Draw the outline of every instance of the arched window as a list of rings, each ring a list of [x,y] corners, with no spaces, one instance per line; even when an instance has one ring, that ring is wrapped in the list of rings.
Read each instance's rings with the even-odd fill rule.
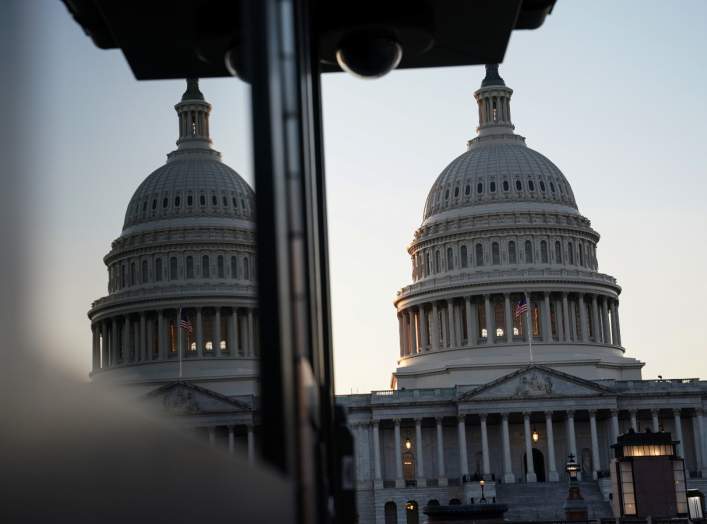
[[[541,243],[541,262],[544,263],[548,263],[548,248],[546,240],[542,240]]]
[[[453,498],[449,500],[449,505],[461,505],[461,501],[460,500],[456,498]]]
[[[158,257],[155,261],[155,280],[159,282],[160,281],[162,281],[162,259]]]
[[[175,257],[171,257],[170,260],[170,280],[175,280],[178,278],[177,271],[177,258]]]
[[[429,252],[425,252],[425,274],[427,277],[430,273],[430,257]]]
[[[503,191],[506,192],[509,190],[509,182],[506,180],[504,180],[503,183]]]
[[[449,198],[449,190],[448,188],[445,192],[445,200],[448,200]]]
[[[483,247],[481,243],[477,243],[475,247],[475,260],[476,266],[482,266],[484,265],[483,254]]]
[[[245,256],[243,259],[243,275],[245,280],[249,280],[250,278],[250,274],[249,259]]]
[[[175,197],[174,205],[176,208],[180,207],[181,200],[179,195]]]
[[[157,200],[155,199],[153,199],[152,204],[152,210],[155,210],[157,206]]]
[[[469,184],[468,183],[465,187],[465,195],[469,196],[470,192],[471,189]]]
[[[451,247],[447,247],[447,270],[453,270],[454,268],[453,255],[453,251]]]
[[[459,187],[455,187],[454,194],[454,196],[455,198],[459,196]]]
[[[522,182],[520,180],[516,180],[515,184],[517,192],[522,190]]]
[[[546,189],[544,181],[541,180],[539,184],[540,184],[540,188],[542,192],[545,192]]]
[[[534,191],[535,189],[534,183],[531,179],[530,181],[529,179],[528,184],[529,191]]]
[[[560,264],[562,264],[563,260],[562,253],[562,249],[560,241],[556,241],[555,244],[555,263]]]
[[[192,195],[188,195],[187,198],[187,206],[190,207],[193,205],[193,197]]]
[[[226,196],[224,196],[223,195],[222,200],[223,207],[227,207],[228,205],[228,201]]]
[[[194,278],[194,270],[193,257],[191,256],[187,256],[186,259],[186,279],[190,279]]]
[[[526,240],[525,243],[525,263],[533,263],[533,248],[532,244],[530,240]]]
[[[207,255],[203,255],[202,258],[202,277],[205,278],[210,278],[210,265],[209,256]]]
[[[136,284],[136,267],[135,262],[131,262],[130,267],[130,285],[132,286]]]
[[[492,245],[492,264],[495,265],[499,265],[500,263],[500,252],[499,243],[497,242],[493,242]]]
[[[509,263],[512,264],[517,264],[516,245],[514,241],[513,241],[509,241],[508,245]]]
[[[427,506],[439,506],[440,504],[438,500],[436,499],[432,499],[428,501]]]
[[[148,261],[143,259],[142,264],[141,276],[142,278],[142,283],[147,283],[149,278],[148,265]]]
[[[218,255],[217,260],[217,272],[218,278],[224,278],[225,274],[224,273],[224,259],[222,255]]]
[[[163,208],[167,208],[168,206],[168,202],[169,200],[166,196],[163,200]]]
[[[435,255],[435,273],[439,273],[440,271],[440,254],[439,250],[436,250]]]
[[[212,194],[212,204],[213,206],[217,206],[218,204],[217,196],[214,194]]]
[[[468,260],[467,249],[466,245],[462,245],[460,249],[460,257],[461,261],[460,262],[461,267],[464,268],[468,267]]]
[[[419,524],[419,510],[418,505],[416,501],[408,501],[405,506],[406,512],[406,524]]]
[[[395,502],[390,501],[385,503],[384,508],[384,520],[385,524],[398,524],[397,513],[397,507]]]
[[[496,191],[496,185],[495,181],[491,181],[489,185],[490,192],[495,193]]]
[[[231,268],[230,267],[231,277],[233,279],[237,279],[238,277],[237,263],[237,259],[235,256],[231,256],[230,264]]]
[[[200,204],[201,206],[205,206],[206,204],[206,199],[204,194],[200,195]]]
[[[572,242],[568,242],[568,262],[570,265],[574,265],[574,253],[573,246]]]
[[[477,193],[480,194],[483,192],[483,185],[480,181],[478,184],[477,182]]]
[[[550,182],[550,188],[552,193],[554,194],[555,192],[555,187],[553,182]]]
[[[581,243],[578,247],[579,247],[578,251],[579,259],[579,264],[580,266],[584,266],[583,246]]]

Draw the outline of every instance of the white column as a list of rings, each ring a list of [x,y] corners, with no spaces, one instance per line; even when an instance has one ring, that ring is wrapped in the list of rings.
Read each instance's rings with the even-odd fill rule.
[[[229,328],[228,352],[232,357],[236,357],[238,355],[237,340],[237,308],[232,306],[230,317]]]
[[[467,333],[467,346],[471,346],[475,344],[476,340],[476,335],[473,326],[474,326],[472,314],[472,310],[471,297],[467,296],[465,299],[465,318]]]
[[[432,318],[431,327],[432,331],[431,338],[431,350],[436,351],[440,349],[439,330],[439,314],[437,304],[436,302],[433,302],[432,309]]]
[[[674,418],[675,438],[679,441],[677,445],[677,452],[679,456],[684,458],[684,444],[682,426],[680,409],[674,409],[673,412]]]
[[[588,325],[587,310],[586,303],[584,299],[584,293],[579,293],[577,302],[579,307],[580,320],[581,332],[580,340],[584,342],[589,341],[588,332]]]
[[[569,410],[567,413],[567,427],[568,443],[569,453],[573,455],[578,463],[581,461],[581,458],[577,456],[576,439],[575,433],[574,416],[574,411]],[[581,480],[581,472],[578,472],[578,480]]]
[[[209,445],[213,447],[215,444],[215,428],[213,427],[209,427],[208,430]]]
[[[158,355],[159,360],[165,360],[167,351],[166,344],[166,331],[164,315],[163,311],[159,309],[158,314]]]
[[[398,312],[399,330],[400,357],[405,357],[404,334],[404,328],[405,330],[404,324],[403,317],[402,313]]]
[[[490,295],[486,294],[488,295],[484,295],[485,319],[486,328],[487,332],[487,337],[486,344],[489,345],[493,344],[494,340],[493,324],[491,303],[490,300]]]
[[[609,320],[608,305],[608,297],[602,297],[601,313],[602,319],[602,340],[604,344],[611,344],[610,324]]]
[[[196,333],[197,357],[203,357],[204,344],[203,337],[203,315],[202,308],[196,308]]]
[[[660,430],[659,412],[658,409],[651,409],[652,427],[652,431],[655,432],[661,431]]]
[[[255,445],[254,430],[253,425],[248,424],[247,429],[247,438],[248,460],[250,464],[254,463],[255,459]]]
[[[503,456],[504,477],[503,478],[504,483],[515,483],[515,478],[512,472],[509,429],[509,413],[502,413],[502,434]]]
[[[562,293],[562,303],[563,313],[562,317],[564,337],[564,341],[570,341],[571,337],[571,331],[569,321],[569,309],[568,298],[567,293]]]
[[[228,430],[228,448],[229,454],[233,455],[234,453],[235,448],[234,443],[234,428],[231,424],[227,426]]]
[[[410,332],[409,330],[410,340],[410,354],[413,355],[417,353],[417,328],[416,317],[415,312],[413,308],[408,309],[409,324]]]
[[[599,313],[597,297],[594,293],[591,297],[592,311],[592,328],[594,338],[594,342],[600,343],[602,338],[600,332]]]
[[[447,315],[446,319],[447,321],[448,343],[448,347],[451,348],[456,345],[456,338],[454,318],[454,305],[453,300],[447,300]]]
[[[404,483],[402,467],[402,450],[400,430],[400,419],[395,418],[394,421],[394,433],[395,449],[394,453],[396,466],[396,478],[395,482],[397,487],[404,487]]]
[[[562,307],[561,300],[555,300],[555,314],[556,326],[558,341],[562,342],[565,340],[565,336],[563,324]]]
[[[147,352],[147,338],[146,319],[146,315],[144,311],[140,315],[140,337],[139,352],[141,361],[145,361],[149,360]]]
[[[524,429],[525,450],[526,454],[526,481],[529,483],[537,482],[537,478],[534,470],[530,422],[530,413],[526,412],[523,413]]]
[[[154,323],[155,323],[154,319],[147,319],[147,336],[146,359],[147,361],[151,361],[153,357],[153,350],[154,328]]]
[[[220,307],[214,307],[213,330],[213,339],[214,356],[219,357],[221,356],[221,348],[220,344],[222,336],[221,331],[221,314]]]
[[[375,480],[377,484],[381,484],[382,482],[381,453],[380,448],[379,421],[373,421],[372,425],[373,429],[374,460],[374,470]]]
[[[442,348],[446,348],[450,346],[449,337],[449,325],[444,308],[440,310],[441,324],[441,335],[442,339],[441,346]]]
[[[424,471],[423,454],[423,446],[421,424],[422,420],[419,418],[415,418],[415,451],[416,473],[417,487],[426,487],[426,479]]]
[[[552,418],[553,412],[551,411],[546,411],[545,416],[547,440],[549,472],[548,479],[551,482],[555,482],[559,480],[559,475],[557,471],[556,460],[556,455],[554,441],[554,431]]]
[[[419,323],[420,331],[419,352],[423,352],[428,346],[428,316],[424,304],[419,306]]]
[[[620,433],[618,415],[618,410],[611,410],[611,431],[612,429],[611,442],[612,444],[616,443]]]
[[[511,307],[510,294],[505,292],[504,297],[504,309],[506,329],[506,341],[510,343],[513,341],[513,320]]]
[[[442,421],[443,421],[442,417],[436,417],[436,436],[437,456],[438,478],[438,486],[447,486],[447,481],[445,469],[444,448],[443,430]]]
[[[596,420],[596,410],[589,410],[590,422],[591,441],[592,449],[592,458],[593,468],[592,475],[594,480],[598,480],[598,473],[601,468],[600,460],[598,436]]]
[[[637,432],[639,431],[637,419],[637,410],[633,409],[631,409],[630,411],[629,409],[630,421],[630,427],[634,429],[633,430]]]
[[[614,330],[614,334],[615,340],[614,344],[620,346],[621,346],[621,341],[620,326],[618,308],[619,304],[617,299],[613,304],[612,310],[613,314],[613,321],[612,325]]]
[[[463,478],[469,474],[467,452],[467,447],[465,423],[465,416],[459,414],[458,419],[458,436],[459,450],[460,470],[463,483]]]
[[[543,316],[543,342],[552,342],[552,336],[550,304],[550,295],[547,291],[543,293],[544,301],[544,305],[542,314]]]
[[[480,414],[481,434],[482,456],[482,468],[483,475],[485,479],[490,479],[490,463],[487,426],[487,414]]]

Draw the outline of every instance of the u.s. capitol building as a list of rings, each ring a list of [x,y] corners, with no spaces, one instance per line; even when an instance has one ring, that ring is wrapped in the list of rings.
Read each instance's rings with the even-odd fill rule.
[[[619,305],[620,288],[615,277],[599,272],[596,247],[600,236],[580,213],[568,180],[550,160],[526,146],[524,137],[515,134],[510,111],[511,94],[495,66],[487,66],[486,76],[475,94],[479,110],[478,136],[442,171],[429,192],[420,226],[407,249],[412,261],[412,283],[399,290],[395,300],[400,338],[400,356],[390,390],[338,397],[347,409],[355,443],[358,516],[360,522],[415,522],[424,520],[422,506],[481,498],[480,478],[485,480],[484,496],[510,505],[507,519],[562,518],[561,504],[566,490],[564,465],[570,453],[578,458],[590,518],[610,515],[611,484],[607,474],[614,439],[631,428],[671,431],[687,466],[689,487],[707,489],[707,382],[697,379],[641,380],[642,362],[627,355],[621,341]],[[254,454],[257,443],[257,312],[252,189],[212,150],[208,124],[210,107],[193,80],[176,108],[179,115],[178,149],[139,186],[127,209],[124,228],[105,260],[109,273],[109,294],[94,303],[90,313],[93,335],[93,381],[127,385],[173,412],[184,424],[202,430],[213,444]],[[179,310],[192,332],[179,328]]]

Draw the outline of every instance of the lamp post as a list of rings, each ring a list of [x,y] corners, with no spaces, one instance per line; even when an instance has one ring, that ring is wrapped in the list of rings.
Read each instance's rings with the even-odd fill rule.
[[[563,507],[565,511],[565,519],[568,521],[586,521],[588,516],[586,503],[581,495],[579,484],[577,479],[580,468],[579,464],[577,463],[573,454],[569,454],[565,469],[568,474],[569,482],[568,495]]]
[[[481,490],[481,495],[480,502],[485,503],[487,502],[484,492],[485,482],[484,478],[479,481],[479,483]]]

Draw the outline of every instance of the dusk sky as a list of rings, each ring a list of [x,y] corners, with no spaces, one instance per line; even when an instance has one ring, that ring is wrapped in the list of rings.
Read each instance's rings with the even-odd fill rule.
[[[628,355],[646,362],[643,377],[707,377],[705,310],[707,263],[707,105],[704,94],[707,83],[707,3],[703,1],[559,1],[540,30],[513,33],[500,74],[514,91],[511,105],[516,132],[526,137],[528,146],[550,158],[570,181],[581,212],[601,235],[598,251],[599,270],[615,276],[621,286],[621,335]],[[86,314],[92,301],[107,293],[107,273],[102,259],[121,230],[126,206],[140,182],[163,163],[178,136],[175,106],[186,86],[183,81],[136,82],[120,51],[99,51],[58,1],[32,2],[28,9],[34,11],[32,61],[35,78],[24,111],[35,136],[32,153],[31,216],[33,294],[27,318],[32,320],[37,345],[59,364],[87,379],[91,361],[91,327]],[[405,247],[420,224],[426,195],[437,176],[475,134],[477,112],[473,94],[483,78],[483,66],[393,72],[380,80],[364,81],[345,74],[328,74],[323,80],[330,247],[337,393],[388,389],[399,352],[397,321],[392,301],[397,290],[410,282],[411,266]],[[200,88],[213,107],[210,133],[225,162],[252,184],[248,85],[236,79],[202,80]]]

